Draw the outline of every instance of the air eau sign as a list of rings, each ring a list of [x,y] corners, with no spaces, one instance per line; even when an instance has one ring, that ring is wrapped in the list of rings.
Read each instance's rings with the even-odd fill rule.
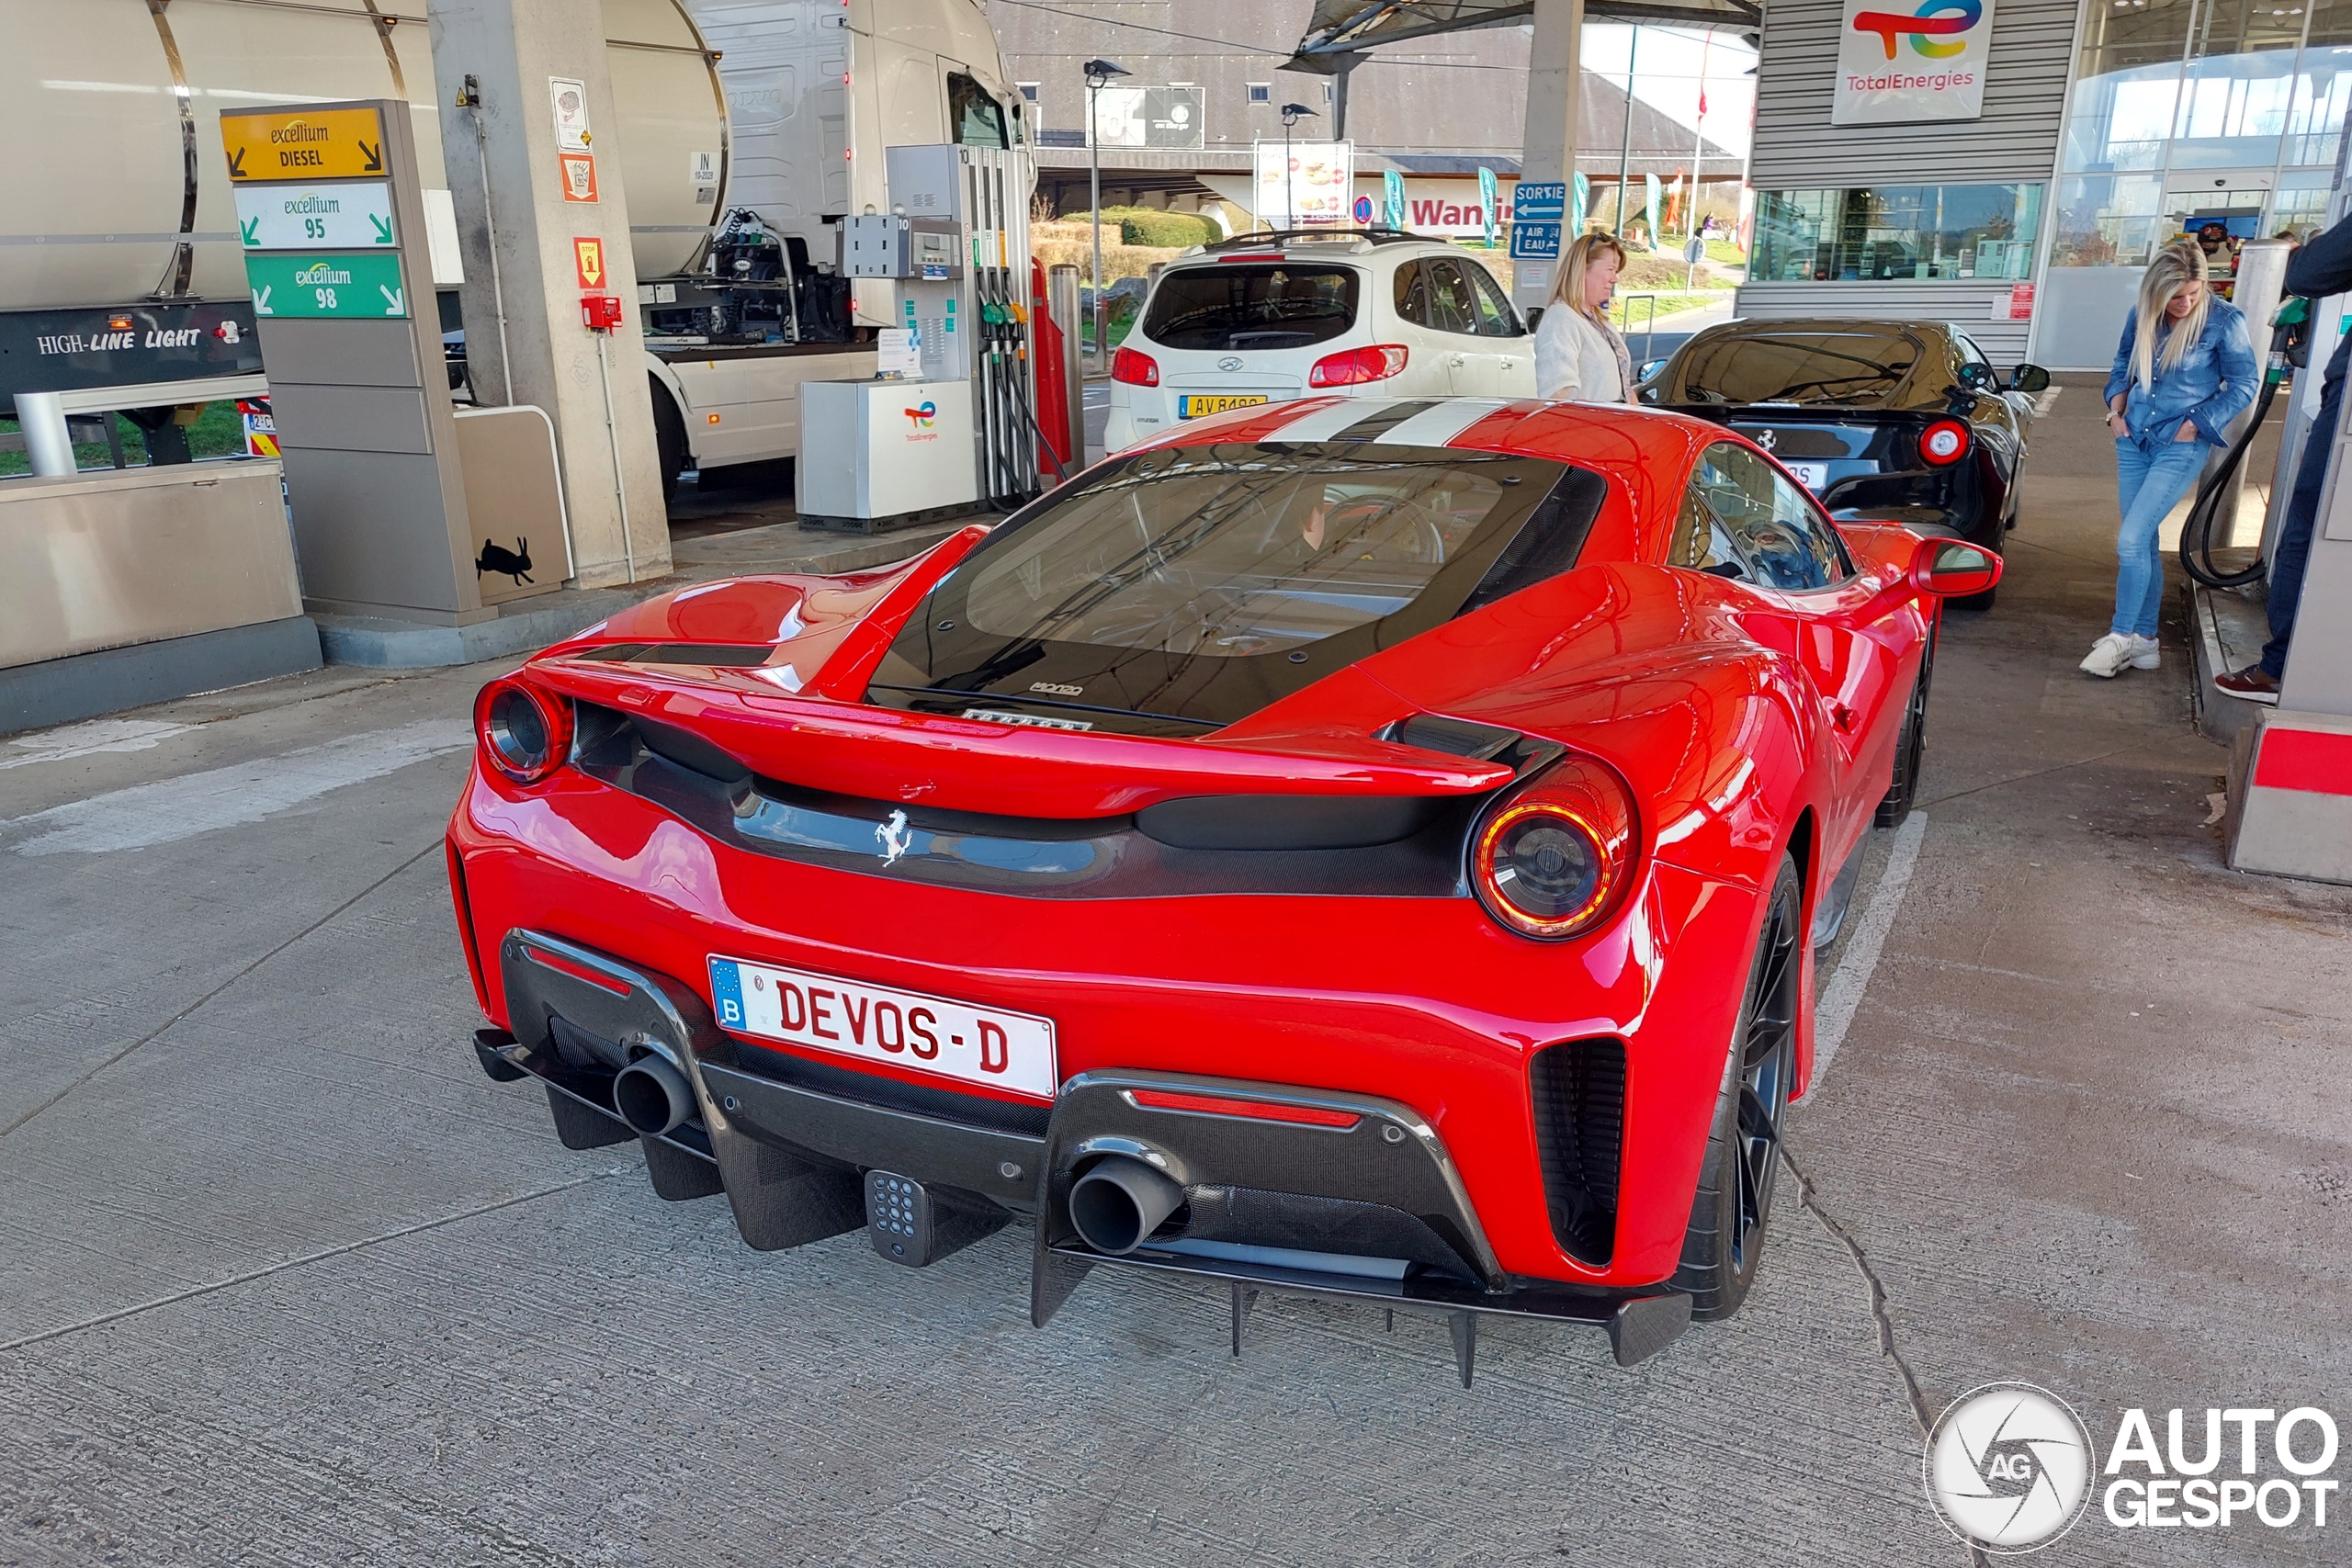
[[[1994,25],[1994,0],[1845,0],[1832,109],[1833,125],[1968,120],[1981,118],[1989,43]]]

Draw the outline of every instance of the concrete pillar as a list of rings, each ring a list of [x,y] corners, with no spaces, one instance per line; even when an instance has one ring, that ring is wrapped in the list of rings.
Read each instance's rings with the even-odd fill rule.
[[[1579,96],[1580,43],[1585,14],[1584,0],[1534,0],[1533,25],[1522,143],[1521,181],[1573,183]],[[1542,305],[1550,289],[1555,266],[1547,262],[1515,263],[1514,303],[1523,310]],[[1573,239],[1563,223],[1563,244]]]
[[[554,423],[580,586],[597,587],[666,574],[673,564],[660,479],[614,101],[600,10],[571,0],[429,0],[428,13],[446,156],[465,264],[461,295],[473,389],[485,405],[503,401],[511,380],[513,400],[546,409]],[[597,200],[566,201],[549,80],[583,83]],[[624,300],[622,326],[605,335],[582,325],[575,239],[599,239],[605,276],[594,291]],[[478,107],[460,104],[469,77],[476,85]]]
[[[17,415],[25,442],[31,472],[38,476],[71,475],[78,471],[60,393],[17,393],[15,399]]]

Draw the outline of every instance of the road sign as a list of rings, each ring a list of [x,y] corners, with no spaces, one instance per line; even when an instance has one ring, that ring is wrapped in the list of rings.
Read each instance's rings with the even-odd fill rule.
[[[386,319],[409,317],[399,258],[392,254],[247,254],[245,264],[254,313],[263,318]]]
[[[298,180],[355,178],[385,174],[382,126],[379,112],[371,107],[306,111],[222,112],[220,122],[232,181]]]
[[[603,288],[607,275],[600,238],[579,237],[574,239],[575,258],[579,287],[584,291]]]
[[[1510,254],[1513,259],[1556,260],[1560,254],[1562,225],[1559,221],[1532,222],[1522,218],[1515,221],[1511,230]]]
[[[1513,204],[1513,219],[1516,223],[1559,224],[1564,219],[1568,189],[1565,182],[1529,182],[1521,180],[1516,187]]]
[[[394,245],[395,229],[390,187],[385,183],[317,185],[299,184],[249,185],[235,188],[240,237],[246,249],[342,249]]]

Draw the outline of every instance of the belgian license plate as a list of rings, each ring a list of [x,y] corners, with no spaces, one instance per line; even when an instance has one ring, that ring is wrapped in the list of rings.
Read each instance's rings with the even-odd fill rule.
[[[1235,409],[1263,404],[1270,400],[1267,395],[1183,395],[1179,398],[1178,412],[1180,419],[1208,416]]]
[[[1827,482],[1827,465],[1821,463],[1797,462],[1785,462],[1783,466],[1802,483],[1810,490],[1818,491]]]
[[[711,955],[708,961],[715,1006],[721,1026],[739,1032],[1051,1100],[1058,1086],[1053,1024],[1049,1019],[997,1009],[985,1009],[938,997]]]

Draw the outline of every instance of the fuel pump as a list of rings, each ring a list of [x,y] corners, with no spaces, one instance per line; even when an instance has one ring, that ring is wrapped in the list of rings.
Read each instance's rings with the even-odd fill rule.
[[[2312,329],[2312,300],[2299,296],[2287,296],[2271,317],[2272,334],[2261,389],[2245,428],[2202,481],[2181,533],[2178,554],[2183,570],[2195,581],[2211,588],[2233,588],[2254,581],[2265,573],[2260,557],[2237,570],[2223,570],[2212,559],[2217,526],[2226,534],[2222,513],[2233,510],[2238,491],[2234,478],[2255,436],[2263,424],[2290,368],[2300,373],[2308,367]]]

